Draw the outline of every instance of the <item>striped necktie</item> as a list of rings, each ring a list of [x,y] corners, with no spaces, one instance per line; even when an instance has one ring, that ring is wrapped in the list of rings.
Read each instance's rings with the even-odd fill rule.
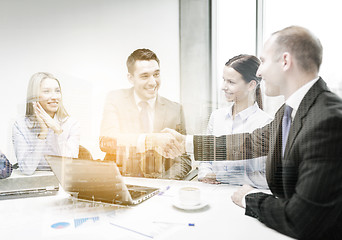
[[[293,109],[290,106],[286,105],[285,104],[285,108],[284,115],[282,121],[282,157],[284,157],[285,150],[287,139],[288,137],[291,124],[291,114]]]

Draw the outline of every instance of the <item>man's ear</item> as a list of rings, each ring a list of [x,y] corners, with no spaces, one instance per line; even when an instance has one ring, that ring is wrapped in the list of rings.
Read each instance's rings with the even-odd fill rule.
[[[131,73],[127,73],[127,78],[130,83],[133,84],[133,75]]]
[[[286,52],[284,53],[283,54],[282,59],[283,69],[286,71],[290,68],[293,63],[292,60],[292,55],[290,53]]]

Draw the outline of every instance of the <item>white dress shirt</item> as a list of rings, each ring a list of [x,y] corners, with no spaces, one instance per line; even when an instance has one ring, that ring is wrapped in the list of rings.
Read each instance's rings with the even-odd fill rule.
[[[233,120],[233,115],[232,110],[234,105],[228,107],[215,110],[211,115],[207,128],[207,134],[217,136],[241,133],[251,132],[258,128],[262,127],[271,121],[272,117],[265,112],[260,109],[257,103],[253,105],[236,114],[235,118]]]
[[[58,135],[51,129],[49,129],[46,139],[39,139],[38,135],[40,132],[40,128],[37,122],[31,121],[28,117],[22,118],[16,121],[13,127],[12,137],[14,148],[20,171],[27,175],[33,174],[35,170],[50,170],[49,164],[46,161],[44,155],[54,155],[78,158],[80,135],[80,128],[79,124],[75,119],[68,117],[60,121],[55,115],[55,120],[58,121],[63,131],[62,133]]]
[[[148,103],[148,107],[149,125],[150,125],[149,130],[150,128],[153,133],[154,124],[155,106],[156,101],[156,97],[145,101]],[[142,153],[140,152],[145,152],[145,144],[146,134],[140,134],[137,140],[137,152]],[[141,111],[141,106],[140,108],[139,103],[143,101],[136,93],[134,90],[134,96],[135,102],[138,108],[139,112]],[[128,152],[127,148],[126,151],[127,152]]]
[[[146,101],[148,103],[148,107],[149,125],[150,125],[149,130],[150,128],[153,133],[154,120],[155,110],[156,97],[151,99],[150,99]],[[139,104],[141,102],[143,102],[143,100],[137,95],[135,91],[134,92],[134,96],[135,102],[138,108],[139,112],[141,111],[141,108]]]
[[[236,184],[241,185],[245,183],[249,184],[253,186],[267,188],[267,185],[265,177],[265,157],[246,160],[232,161],[202,162],[199,166],[199,170],[198,179],[200,180],[210,173],[215,173],[217,181],[224,183]],[[233,106],[216,110],[211,115],[208,125],[207,134],[217,136],[251,132],[258,128],[262,127],[269,123],[273,118],[260,109],[257,103],[236,114],[233,120],[232,108]]]

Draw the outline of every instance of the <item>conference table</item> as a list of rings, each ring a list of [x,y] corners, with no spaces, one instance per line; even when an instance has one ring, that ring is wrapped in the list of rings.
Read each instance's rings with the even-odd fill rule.
[[[50,196],[0,200],[0,233],[1,239],[92,239],[127,239],[131,240],[140,239],[175,239],[179,240],[186,239],[206,240],[211,239],[278,239],[292,239],[267,227],[256,219],[244,215],[244,209],[237,206],[231,200],[231,196],[238,186],[224,184],[216,185],[203,183],[196,181],[182,181],[158,179],[125,177],[125,183],[161,188],[160,193],[137,205],[131,206],[124,206],[87,201],[74,198],[64,191],[61,187],[56,195]],[[181,209],[177,204],[177,200],[179,189],[186,186],[197,187],[201,192],[201,203],[197,209]]]

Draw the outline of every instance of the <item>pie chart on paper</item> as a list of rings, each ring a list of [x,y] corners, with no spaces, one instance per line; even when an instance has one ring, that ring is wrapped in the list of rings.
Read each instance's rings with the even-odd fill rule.
[[[54,224],[53,225],[52,223],[51,228],[56,229],[63,229],[71,225],[69,224],[71,223],[65,222],[59,222]]]

